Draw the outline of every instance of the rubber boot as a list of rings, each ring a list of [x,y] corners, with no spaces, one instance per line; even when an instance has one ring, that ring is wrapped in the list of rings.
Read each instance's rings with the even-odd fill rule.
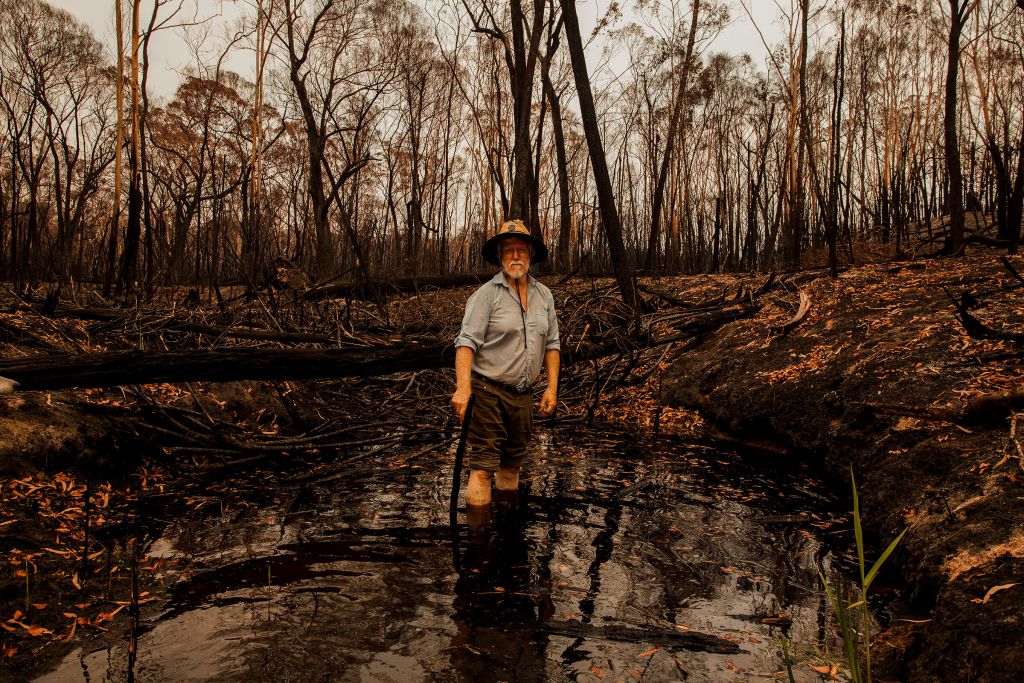
[[[470,538],[471,543],[478,545],[483,543],[492,522],[492,509],[490,505],[466,505],[466,517],[469,530]]]

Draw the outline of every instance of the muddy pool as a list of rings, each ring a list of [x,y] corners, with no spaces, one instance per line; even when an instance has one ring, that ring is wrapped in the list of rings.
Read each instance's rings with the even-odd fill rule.
[[[795,464],[779,468],[778,459],[667,439],[646,442],[632,435],[563,426],[539,430],[518,501],[496,503],[490,515],[470,519],[460,510],[458,529],[449,528],[448,504],[454,448],[405,460],[395,453],[380,466],[241,476],[220,490],[196,491],[184,514],[165,521],[147,542],[147,558],[168,560],[159,577],[167,588],[143,613],[129,675],[129,642],[109,639],[76,649],[38,681],[247,681],[654,681],[787,680],[779,643],[784,635],[794,643],[796,680],[822,680],[811,668],[839,658],[833,623],[818,574],[819,566],[835,585],[854,573],[847,558],[852,535],[848,518],[826,487]]]

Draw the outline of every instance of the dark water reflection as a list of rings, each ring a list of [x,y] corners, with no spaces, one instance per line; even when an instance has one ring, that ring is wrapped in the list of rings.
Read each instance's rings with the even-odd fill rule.
[[[213,503],[193,505],[194,512],[168,527],[149,554],[186,559],[167,579],[170,592],[161,611],[144,624],[134,676],[140,681],[376,681],[769,680],[784,670],[779,655],[779,614],[795,643],[822,651],[835,646],[816,567],[834,575],[831,543],[847,535],[848,527],[831,516],[836,508],[821,497],[822,487],[800,472],[770,473],[754,459],[696,446],[661,441],[651,448],[629,436],[564,429],[540,433],[518,504],[497,503],[492,514],[451,536],[446,515],[452,453],[402,463],[400,457],[370,476],[364,471],[322,483],[287,484],[266,473],[228,488],[245,488],[245,495],[205,493]],[[125,681],[126,645],[73,653],[43,681]],[[797,680],[819,680],[802,664]]]

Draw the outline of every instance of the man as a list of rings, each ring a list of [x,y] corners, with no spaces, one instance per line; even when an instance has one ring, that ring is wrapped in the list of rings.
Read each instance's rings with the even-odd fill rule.
[[[499,272],[472,295],[467,303],[461,331],[456,340],[456,390],[450,402],[463,420],[471,396],[476,396],[468,434],[470,476],[466,491],[467,507],[490,505],[492,478],[497,491],[515,492],[518,488],[519,475],[532,431],[532,386],[543,366],[548,382],[540,403],[540,412],[543,417],[552,414],[556,406],[560,361],[558,328],[553,298],[549,289],[529,275],[530,264],[546,260],[548,251],[543,242],[532,235],[521,220],[510,220],[484,244],[482,252],[486,261],[502,268]]]

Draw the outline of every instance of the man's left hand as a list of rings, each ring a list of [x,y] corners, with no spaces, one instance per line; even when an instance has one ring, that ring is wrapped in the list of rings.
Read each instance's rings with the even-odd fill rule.
[[[557,388],[549,387],[541,397],[539,410],[542,417],[550,416],[554,411],[557,404]]]

